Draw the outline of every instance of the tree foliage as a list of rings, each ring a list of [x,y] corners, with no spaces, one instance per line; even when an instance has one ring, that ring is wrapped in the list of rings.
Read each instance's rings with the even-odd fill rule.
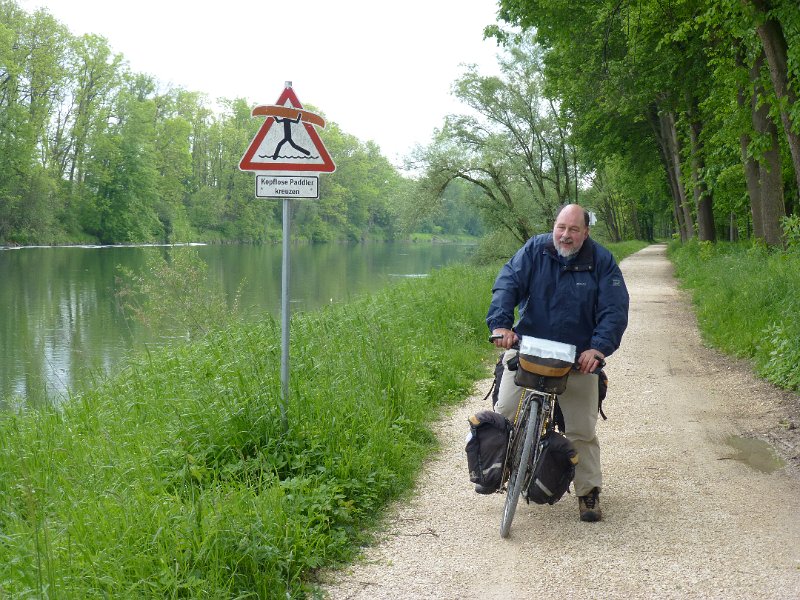
[[[755,233],[770,243],[780,243],[780,216],[798,210],[797,190],[800,167],[795,149],[798,130],[798,82],[800,10],[794,0],[681,0],[667,3],[650,0],[629,1],[501,0],[500,19],[535,33],[543,47],[547,89],[571,116],[575,141],[591,169],[602,169],[609,157],[616,156],[627,165],[660,170],[670,200],[674,227],[684,241],[698,233],[700,239],[713,240],[720,231],[748,232],[750,221],[763,220],[763,227]],[[736,168],[749,179],[749,206],[741,202],[742,189],[731,185]],[[490,27],[489,32],[502,38],[502,30]],[[759,122],[753,118],[760,109],[765,115]],[[660,164],[652,162],[654,148]]]
[[[557,103],[545,94],[538,47],[530,36],[517,39],[499,59],[501,76],[482,76],[473,65],[453,84],[454,95],[470,109],[470,114],[449,116],[431,144],[419,151],[418,161],[425,171],[420,202],[427,203],[432,196],[439,196],[454,180],[467,181],[482,192],[475,199],[489,229],[502,229],[521,242],[529,238],[541,224],[552,221],[558,206],[576,198],[580,171],[575,150],[571,143],[569,126]]]
[[[190,241],[273,241],[281,237],[281,208],[278,202],[254,199],[253,174],[239,171],[238,162],[263,121],[251,117],[251,104],[241,98],[209,101],[202,93],[163,87],[152,77],[130,71],[122,55],[112,52],[106,39],[97,35],[74,36],[43,8],[28,15],[12,0],[0,0],[0,160],[0,244],[88,242],[117,243]],[[412,196],[404,190],[413,186],[382,154],[374,142],[362,142],[330,122],[319,134],[337,164],[336,172],[321,179],[321,200],[297,203],[293,217],[293,237],[314,241],[341,239],[391,238],[399,234],[399,201]]]

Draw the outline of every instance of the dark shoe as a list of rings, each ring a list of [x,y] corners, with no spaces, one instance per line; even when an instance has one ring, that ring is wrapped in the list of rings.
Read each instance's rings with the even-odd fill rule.
[[[599,496],[600,492],[598,488],[593,488],[588,495],[578,497],[579,502],[580,520],[587,522],[593,522],[600,521],[602,517],[602,512],[600,507]]]
[[[479,494],[486,494],[484,495],[493,494],[496,490],[496,489],[488,487],[483,486],[479,484],[475,484],[475,492]]]

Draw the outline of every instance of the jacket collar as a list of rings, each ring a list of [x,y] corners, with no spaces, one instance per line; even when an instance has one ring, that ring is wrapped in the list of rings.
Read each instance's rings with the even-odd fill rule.
[[[552,234],[550,234],[545,245],[544,251],[562,265],[562,269],[566,271],[591,271],[594,267],[594,244],[591,238],[587,237],[575,258],[567,262],[558,253],[555,247]]]

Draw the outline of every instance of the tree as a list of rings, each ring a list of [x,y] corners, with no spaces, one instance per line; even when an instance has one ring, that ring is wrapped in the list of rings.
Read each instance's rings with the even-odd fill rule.
[[[24,29],[27,16],[12,2],[0,2],[0,64],[0,154],[3,158],[0,162],[0,240],[5,240],[17,227],[18,206],[23,185],[22,181],[29,169],[31,160],[25,142],[25,108],[21,98],[21,74],[23,69],[24,57],[19,49],[19,33]]]
[[[507,55],[499,61],[502,77],[483,77],[473,65],[454,85],[454,95],[471,109],[472,115],[449,116],[433,143],[421,151],[419,161],[425,168],[426,187],[430,196],[439,197],[450,182],[459,179],[475,185],[483,192],[480,209],[490,222],[490,227],[504,229],[522,243],[544,224],[554,221],[558,205],[577,199],[580,173],[569,127],[556,102],[544,94],[539,49],[531,35],[510,39]]]
[[[689,110],[696,108],[705,83],[703,47],[696,32],[679,26],[691,18],[691,3],[627,2],[608,1],[576,4],[565,0],[549,1],[504,0],[501,4],[500,17],[513,24],[535,29],[546,50],[544,59],[548,86],[574,117],[577,144],[594,164],[601,164],[605,157],[620,152],[626,153],[646,137],[655,141],[660,152],[664,175],[673,200],[675,219],[684,240],[694,235],[694,215],[698,211],[689,198],[695,197],[704,204],[711,204],[711,195],[703,190],[702,169],[697,169],[695,182],[688,176],[693,170],[683,162],[687,154],[697,167],[702,163],[700,137],[694,145],[689,140]],[[700,189],[695,195],[686,192],[691,184]],[[698,121],[694,119],[695,132],[699,134]],[[701,214],[708,214],[708,208],[703,205]]]
[[[694,235],[695,218],[700,239],[713,240],[719,224],[731,221],[728,209],[739,204],[728,200],[716,211],[716,193],[725,188],[712,178],[729,175],[730,160],[752,159],[761,163],[760,176],[776,177],[777,170],[766,167],[776,157],[765,152],[778,146],[764,144],[764,134],[752,131],[750,114],[766,100],[773,114],[780,114],[786,132],[791,132],[795,126],[797,79],[790,68],[798,59],[796,44],[776,33],[796,30],[800,12],[791,0],[682,0],[666,3],[649,0],[634,3],[607,0],[577,3],[565,0],[501,0],[500,18],[523,28],[535,28],[545,50],[544,61],[548,87],[573,117],[573,131],[583,157],[595,164],[616,153],[632,156],[631,147],[649,136],[656,142],[672,199],[674,218],[683,240]],[[742,95],[742,80],[757,55],[754,40],[767,50],[775,93],[759,93],[761,100],[754,105]],[[772,228],[779,227],[779,214],[773,210],[758,210],[758,215],[768,219]],[[737,67],[732,57],[743,49],[748,63]],[[747,136],[745,154],[731,152]],[[774,208],[780,204],[778,191],[768,194]],[[643,131],[637,123],[650,123],[650,132]],[[718,114],[727,114],[731,123],[723,123]],[[777,191],[776,185],[765,180],[766,187]],[[795,142],[787,134],[789,148]]]
[[[179,101],[180,91],[175,90],[161,95],[156,98],[155,136],[154,145],[156,168],[159,176],[157,185],[158,197],[155,208],[164,231],[165,239],[183,241],[190,239],[190,228],[184,204],[184,200],[188,194],[189,181],[192,169],[190,146],[191,123],[181,114]]]
[[[617,242],[629,239],[654,240],[657,234],[663,237],[669,234],[670,210],[664,206],[661,200],[665,194],[665,182],[654,165],[648,165],[642,161],[632,162],[628,156],[616,155],[610,157],[593,172],[591,188],[585,192],[585,203],[597,213],[598,222],[593,232],[602,227],[610,241]]]
[[[798,106],[798,88],[797,73],[790,79],[789,66],[789,49],[781,18],[796,31],[800,24],[800,12],[797,8],[797,4],[779,0],[747,0],[755,10],[754,15],[756,30],[761,41],[768,65],[774,92],[780,108],[780,116],[791,154],[798,190],[800,190],[800,113],[800,106]]]
[[[28,15],[11,0],[0,0],[0,240],[4,243],[50,243],[64,241],[100,241],[106,243],[205,240],[273,241],[281,237],[281,204],[254,199],[253,176],[237,169],[240,157],[262,123],[251,117],[250,103],[242,98],[220,100],[212,106],[203,94],[162,86],[150,76],[129,72],[122,55],[114,54],[103,37],[92,34],[74,37],[44,9]],[[336,148],[338,171],[322,181],[323,198],[318,202],[300,203],[295,219],[301,236],[311,240],[391,238],[397,230],[393,200],[408,185],[373,142],[362,142],[332,124],[321,134]]]
[[[154,82],[147,76],[139,75],[128,78],[126,88],[119,94],[114,107],[115,117],[106,130],[96,139],[92,140],[92,161],[87,167],[86,184],[93,196],[84,226],[104,243],[125,243],[150,241],[163,238],[163,228],[159,222],[155,208],[158,197],[158,175],[156,164],[154,142],[155,135],[154,128],[155,104],[149,97],[154,88]]]
[[[720,123],[720,129],[727,134],[728,140],[717,135],[717,144],[726,144],[738,138],[742,166],[749,198],[754,236],[772,245],[782,245],[781,219],[785,214],[785,182],[782,166],[782,150],[776,125],[780,122],[779,107],[783,104],[775,93],[765,66],[767,58],[762,40],[756,33],[756,20],[747,2],[727,0],[707,2],[702,20],[705,36],[713,49],[714,78],[721,83],[717,91],[716,113],[722,112],[728,115],[727,123]],[[738,107],[738,116],[725,108],[724,98],[736,98],[736,104],[727,104]]]
[[[16,232],[21,239],[35,239],[35,231],[51,233],[57,228],[56,218],[60,213],[52,183],[43,165],[47,158],[46,130],[50,117],[62,94],[65,77],[63,58],[67,41],[67,31],[44,10],[39,10],[29,17],[12,2],[0,2],[0,95],[0,148],[3,158],[0,170],[0,237],[5,238],[9,232]]]
[[[97,126],[103,127],[107,124],[113,98],[112,93],[121,83],[120,77],[122,57],[112,53],[105,38],[93,35],[85,35],[73,41],[73,58],[71,67],[73,86],[71,93],[71,104],[66,113],[71,116],[72,127],[65,150],[60,161],[61,172],[70,184],[70,192],[83,182],[83,166],[86,159],[86,149],[87,141]]]

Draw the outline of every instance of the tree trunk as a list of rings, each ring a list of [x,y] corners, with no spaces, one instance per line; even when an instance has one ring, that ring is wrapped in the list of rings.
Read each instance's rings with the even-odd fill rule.
[[[682,238],[688,240],[694,237],[694,222],[690,207],[682,181],[682,177],[680,153],[680,147],[675,120],[674,113],[668,111],[661,114],[664,131],[664,136],[667,141],[667,157],[669,165],[672,170],[681,213],[683,218],[684,235]]]
[[[613,200],[607,198],[603,201],[602,208],[602,214],[611,243],[614,243],[621,241],[621,237],[620,230],[613,206]]]
[[[783,185],[781,170],[781,161],[777,128],[769,116],[767,106],[763,105],[753,112],[753,124],[757,132],[767,137],[770,141],[769,146],[759,164],[759,179],[761,194],[761,219],[764,240],[770,245],[783,245],[780,217],[785,216]]]
[[[659,149],[661,159],[665,172],[669,188],[673,201],[673,216],[677,227],[681,242],[687,241],[682,210],[681,209],[679,186],[675,181],[674,176],[674,171],[670,165],[668,143],[663,120],[658,108],[655,104],[651,104],[647,113],[648,119]]]
[[[674,174],[670,173],[670,186],[672,190],[673,200],[673,214],[674,214],[681,242],[686,242],[689,238],[687,234],[687,229],[685,225],[684,216],[681,208],[680,193],[677,185],[674,181]]]
[[[735,212],[731,211],[729,214],[729,241],[734,242],[738,241],[738,233],[737,218]]]
[[[596,174],[593,182],[595,189],[601,190],[600,191],[596,208],[599,216],[599,220],[604,224],[611,243],[621,241],[621,229],[615,204],[613,192],[608,188],[606,177],[603,170],[599,170]]]
[[[768,104],[764,101],[759,102],[759,97],[764,97],[764,91],[760,83],[759,74],[764,57],[763,53],[756,60],[750,72],[750,77],[754,84],[751,102],[753,128],[757,135],[767,138],[768,142],[767,148],[758,162],[758,202],[753,204],[751,196],[751,210],[753,215],[754,235],[763,239],[770,245],[782,245],[783,241],[780,219],[785,213],[780,151],[777,127],[770,117]]]
[[[750,208],[753,225],[753,238],[764,239],[764,230],[762,217],[761,196],[761,190],[759,178],[759,167],[758,162],[749,155],[748,149],[750,142],[750,136],[746,134],[741,134],[740,139],[741,151],[748,195],[750,199]]]
[[[793,108],[797,103],[797,93],[789,86],[788,77],[788,45],[781,24],[767,13],[774,7],[769,0],[752,0],[752,4],[762,13],[764,20],[757,28],[757,32],[761,40],[766,57],[771,79],[775,93],[779,101],[782,125],[788,141],[797,184],[800,191],[800,135],[793,130]]]
[[[700,241],[716,241],[713,211],[713,199],[707,185],[702,176],[704,165],[703,150],[700,136],[702,128],[698,113],[697,100],[694,96],[689,102],[690,135],[691,151],[691,163],[694,201],[697,215],[698,235]]]
[[[675,177],[674,170],[670,167],[669,150],[665,147],[661,148],[662,159],[667,177],[667,179],[673,201],[673,214],[678,230],[681,242],[686,242],[688,239],[686,235],[686,230],[683,213],[681,207],[681,195],[679,190],[680,184],[675,181]]]
[[[764,231],[762,218],[761,197],[761,191],[759,177],[759,163],[752,155],[749,149],[751,137],[747,132],[740,134],[740,145],[747,192],[750,199],[750,207],[753,226],[753,237],[757,239],[764,239]],[[764,56],[762,51],[749,70],[749,79],[752,91],[748,92],[740,84],[737,94],[737,101],[739,108],[750,112],[752,125],[755,129],[755,113],[757,106],[757,95],[759,75]],[[739,67],[745,68],[744,53],[739,45],[736,57],[736,62]]]
[[[631,221],[633,225],[633,231],[634,239],[640,240],[647,239],[643,236],[642,229],[636,205],[636,203],[633,203],[631,209]]]
[[[764,239],[768,245],[777,246],[782,246],[784,242],[781,224],[781,218],[785,216],[783,184],[780,168],[781,163],[778,145],[777,129],[772,123],[773,147],[765,153],[765,161],[761,164],[760,175],[763,195],[762,200],[762,218],[764,229]]]

